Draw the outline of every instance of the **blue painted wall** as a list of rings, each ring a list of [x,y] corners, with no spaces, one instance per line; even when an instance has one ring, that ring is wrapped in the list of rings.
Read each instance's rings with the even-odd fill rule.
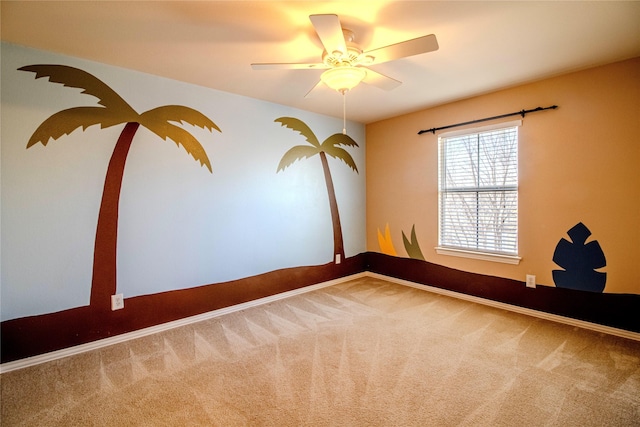
[[[299,135],[273,121],[285,115],[305,121],[320,140],[342,130],[342,120],[129,70],[2,43],[1,212],[1,317],[2,321],[88,305],[97,217],[107,164],[123,125],[102,129],[97,125],[27,149],[26,143],[39,124],[56,112],[71,107],[96,105],[96,98],[16,69],[30,64],[64,64],[85,70],[109,85],[138,112],[169,104],[184,105],[204,113],[220,127],[221,133],[183,126],[200,141],[212,163],[212,174],[171,141],[165,141],[143,128],[136,133],[126,166],[120,201],[117,289],[126,298],[238,279],[284,268],[324,264],[332,261],[333,239],[330,212],[320,158],[316,157],[299,161],[283,172],[275,173],[280,159],[290,147],[306,143]],[[347,148],[359,168],[356,174],[341,161],[329,158],[344,235],[346,258],[365,252],[365,132],[362,124],[348,123],[349,134],[360,146]]]

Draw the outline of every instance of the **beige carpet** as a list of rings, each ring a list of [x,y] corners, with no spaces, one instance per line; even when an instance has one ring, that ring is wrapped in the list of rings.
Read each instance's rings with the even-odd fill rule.
[[[2,426],[451,426],[640,426],[640,343],[495,309],[375,279],[363,278],[133,341],[2,375]]]

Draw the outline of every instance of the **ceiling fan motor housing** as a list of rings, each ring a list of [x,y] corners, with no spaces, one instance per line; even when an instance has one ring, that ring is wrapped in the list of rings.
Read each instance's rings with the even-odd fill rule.
[[[354,66],[359,64],[362,50],[356,46],[348,45],[346,55],[341,52],[337,51],[331,53],[324,51],[322,58],[324,64],[331,68],[334,68],[344,66]]]
[[[330,68],[343,67],[350,67],[360,65],[367,65],[372,63],[374,58],[372,56],[368,55],[363,56],[363,51],[354,41],[354,34],[351,30],[343,29],[344,38],[346,46],[347,52],[342,52],[337,50],[332,52],[323,51],[322,60],[325,65]]]

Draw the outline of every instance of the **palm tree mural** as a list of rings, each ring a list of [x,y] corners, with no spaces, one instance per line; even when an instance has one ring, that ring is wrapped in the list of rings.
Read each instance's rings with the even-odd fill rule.
[[[188,124],[212,131],[220,131],[216,124],[203,114],[189,107],[174,105],[161,106],[139,114],[113,90],[99,79],[80,69],[62,65],[29,65],[18,69],[24,71],[35,72],[35,78],[48,77],[50,82],[62,84],[67,87],[83,89],[82,93],[96,97],[100,106],[84,106],[71,108],[60,111],[47,118],[35,131],[28,142],[27,149],[41,142],[45,147],[50,139],[55,140],[80,128],[84,130],[90,126],[99,124],[102,129],[123,124],[124,127],[117,141],[108,165],[98,217],[94,250],[94,255],[90,301],[91,308],[101,311],[109,311],[111,298],[116,291],[116,264],[118,216],[119,200],[126,159],[133,139],[140,124],[164,140],[169,138],[182,147],[198,162],[212,172],[211,164],[203,147],[194,136],[171,122]]]
[[[350,154],[340,146],[359,146],[349,135],[338,133],[332,135],[320,143],[309,127],[299,119],[288,117],[282,117],[274,120],[283,126],[300,133],[310,145],[302,145],[294,146],[285,153],[278,166],[277,172],[283,170],[299,159],[308,158],[319,155],[322,164],[328,195],[333,227],[334,247],[334,259],[337,263],[338,254],[341,260],[345,258],[343,238],[337,202],[333,182],[328,164],[327,155],[343,161],[358,174],[357,166]]]

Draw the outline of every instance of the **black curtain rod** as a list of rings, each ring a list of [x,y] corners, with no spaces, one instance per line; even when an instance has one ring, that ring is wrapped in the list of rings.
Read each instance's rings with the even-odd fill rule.
[[[462,123],[455,124],[442,127],[427,129],[429,130],[419,130],[418,135],[429,132],[435,133],[437,131],[465,125],[487,121],[502,118],[508,117],[516,115],[520,115],[524,118],[526,114],[533,112],[541,111],[551,109],[556,109],[558,105],[553,105],[549,107],[538,107],[534,109],[527,110],[523,110],[516,112],[501,115],[480,119],[475,120]]]

